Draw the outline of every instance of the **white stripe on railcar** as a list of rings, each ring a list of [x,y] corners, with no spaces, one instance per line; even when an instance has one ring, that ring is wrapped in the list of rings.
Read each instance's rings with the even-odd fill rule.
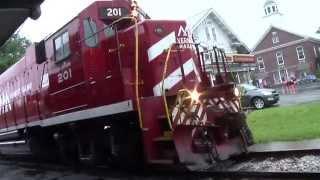
[[[134,111],[132,100],[128,100],[126,101],[125,101],[109,105],[99,107],[80,111],[70,113],[62,115],[57,116],[50,118],[38,121],[34,121],[27,124],[22,124],[17,126],[13,126],[8,128],[0,129],[0,133],[4,133],[9,131],[13,131],[18,129],[22,129],[27,127],[40,126],[45,127],[50,126],[67,123],[94,118],[105,116],[122,113]]]
[[[170,74],[164,81],[164,89],[170,89],[180,82],[181,80],[182,82],[182,74],[181,69],[179,66],[175,71]],[[183,65],[185,76],[187,76],[193,72],[194,70],[193,63],[194,65],[193,59],[191,58],[185,63]],[[162,81],[156,85],[153,89],[155,97],[156,96],[161,96],[162,94]]]
[[[169,49],[172,44],[176,43],[176,37],[175,32],[171,32],[171,33],[162,39],[158,42],[153,45],[148,50],[148,54],[149,62],[150,62],[154,60],[164,52],[164,50]]]

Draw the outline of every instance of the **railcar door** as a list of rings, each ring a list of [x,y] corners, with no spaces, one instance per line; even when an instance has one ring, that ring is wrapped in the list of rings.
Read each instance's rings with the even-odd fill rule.
[[[86,82],[84,78],[82,58],[81,57],[79,29],[79,19],[75,19],[68,24],[53,36],[49,42],[49,48],[52,43],[54,52],[51,57],[51,61],[49,63],[49,72],[50,76],[49,78],[50,86],[49,103],[52,110],[53,115],[57,115],[67,113],[74,111],[82,110],[88,106],[86,90]]]
[[[82,55],[84,62],[84,67],[85,79],[87,80],[88,90],[87,95],[90,96],[89,103],[90,107],[94,107],[99,105],[99,99],[103,99],[103,97],[99,97],[101,93],[101,86],[102,76],[103,76],[101,67],[104,67],[105,65],[101,59],[102,52],[99,46],[97,29],[97,25],[96,21],[89,16],[84,15],[81,19],[80,27],[81,37],[82,37],[81,44]]]
[[[122,88],[118,86],[122,83],[121,78],[118,48],[117,42],[114,34],[110,35],[107,31],[97,32],[104,28],[105,24],[96,17],[83,13],[81,18],[82,24],[81,32],[83,38],[82,45],[82,55],[84,59],[85,73],[86,78],[88,81],[91,106],[98,106],[111,104],[120,101],[122,92]]]
[[[113,27],[107,28],[104,30],[103,37],[104,35],[106,40],[102,41],[102,48],[103,46],[105,50],[106,48],[106,53],[105,60],[107,64],[106,68],[105,77],[105,84],[112,84],[113,86],[109,91],[109,93],[113,95],[113,99],[112,100],[113,102],[118,101],[124,100],[123,94],[124,90],[123,83],[123,77],[122,79],[124,68],[124,63],[122,62],[123,58],[124,58],[122,53],[121,55],[121,49],[122,49],[124,45],[120,42],[117,27]],[[127,81],[130,79],[126,79]]]

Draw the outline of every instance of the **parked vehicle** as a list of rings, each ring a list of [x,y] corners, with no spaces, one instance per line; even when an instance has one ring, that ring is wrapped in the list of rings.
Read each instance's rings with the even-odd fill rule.
[[[268,106],[274,105],[275,104],[279,102],[280,98],[280,94],[274,89],[262,89],[252,85],[248,84],[240,84],[239,87],[241,91],[241,102],[243,107],[253,107],[257,109],[262,109]]]
[[[298,80],[297,84],[300,85],[304,85],[311,84],[317,82],[318,82],[318,80],[316,76],[311,74],[309,76],[308,74],[305,78]]]

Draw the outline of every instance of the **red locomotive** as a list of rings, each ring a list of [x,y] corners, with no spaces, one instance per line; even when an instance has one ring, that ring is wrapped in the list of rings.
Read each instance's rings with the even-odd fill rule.
[[[239,93],[232,82],[226,66],[224,52],[216,48],[211,49],[215,55],[211,63],[217,70],[214,80],[210,79],[198,45],[193,43],[184,21],[170,21],[152,20],[131,0],[96,1],[59,30],[44,40],[31,46],[23,58],[0,76],[1,99],[0,132],[0,145],[23,143],[29,146],[34,155],[41,158],[58,157],[65,161],[77,161],[95,163],[110,163],[116,162],[131,165],[141,162],[152,165],[183,165],[192,170],[207,167],[218,161],[243,153],[251,142],[251,137],[238,99]]]

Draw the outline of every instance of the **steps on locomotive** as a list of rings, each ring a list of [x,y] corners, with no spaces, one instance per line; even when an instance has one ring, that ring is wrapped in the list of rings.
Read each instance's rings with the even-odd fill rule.
[[[15,131],[4,132],[6,133],[0,133],[0,154],[7,155],[30,155],[31,153],[30,149],[27,144],[26,141],[21,138],[21,136],[17,130],[13,130]]]
[[[13,131],[11,131],[3,133],[0,133],[0,142],[9,141],[15,141],[21,139],[21,136],[17,130]]]
[[[169,143],[173,142],[172,137],[162,136],[163,137],[154,138],[153,141],[156,142],[161,143],[162,142],[167,143],[165,142]]]
[[[0,142],[0,154],[3,155],[32,155],[30,147],[28,145],[25,140],[19,140],[17,141],[6,141]]]
[[[157,119],[161,125],[161,131],[162,135],[153,139],[154,144],[155,144],[159,151],[159,155],[158,159],[149,160],[151,164],[160,165],[171,165],[175,164],[174,158],[176,157],[174,145],[174,142],[172,136],[172,132],[168,123],[168,121],[167,116],[163,115],[159,116],[158,115]]]
[[[172,160],[166,159],[168,160],[164,159],[159,159],[161,160],[151,160],[150,162],[151,164],[160,165],[173,165],[174,163],[174,161]]]
[[[162,132],[162,136],[157,137],[153,139],[153,141],[159,144],[163,143],[167,143],[171,144],[172,143],[173,145],[172,132],[170,128],[170,124],[169,126],[168,120],[166,115],[160,115],[162,116],[158,116],[157,119],[160,123],[162,126],[161,128]]]

